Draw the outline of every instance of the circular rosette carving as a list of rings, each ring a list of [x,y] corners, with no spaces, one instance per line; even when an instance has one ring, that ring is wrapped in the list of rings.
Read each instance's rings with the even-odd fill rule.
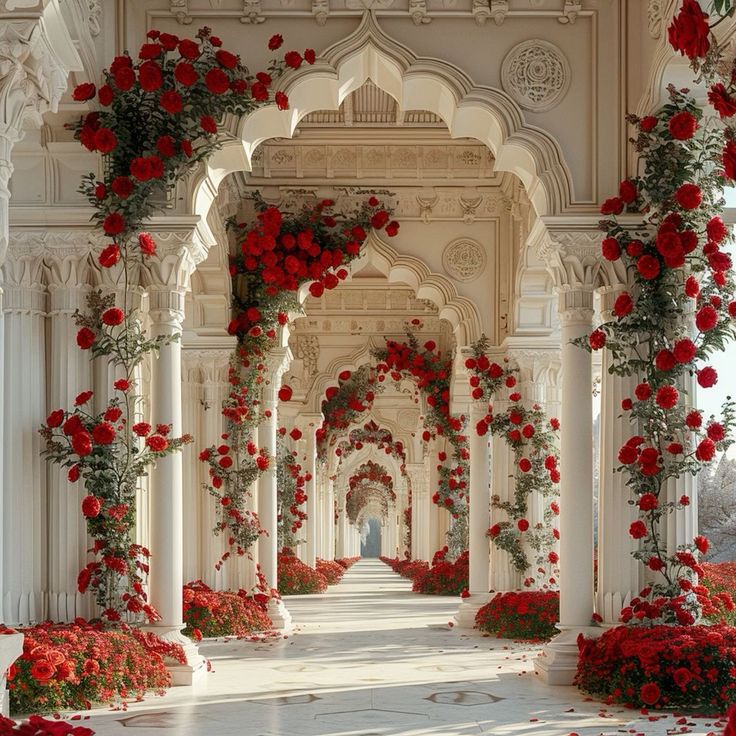
[[[571,76],[569,63],[560,49],[551,43],[537,39],[533,39],[518,44],[508,53],[502,64],[501,77],[503,89],[523,108],[535,112],[546,111],[558,104],[567,92]]]
[[[443,266],[448,275],[459,281],[472,281],[482,273],[486,264],[486,253],[482,246],[474,240],[466,238],[460,238],[448,244],[443,253]]]

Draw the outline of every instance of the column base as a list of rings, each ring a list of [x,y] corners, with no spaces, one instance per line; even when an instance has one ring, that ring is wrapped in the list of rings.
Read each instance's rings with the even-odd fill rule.
[[[282,599],[271,598],[268,605],[267,613],[272,622],[273,629],[286,633],[290,632],[293,629],[292,618]]]
[[[490,599],[490,593],[471,593],[470,597],[463,599],[454,618],[455,625],[459,628],[466,629],[473,629],[475,626],[475,618],[477,613]]]
[[[6,673],[9,667],[22,655],[24,636],[22,633],[8,634],[0,635],[0,715],[4,716],[8,716],[9,712],[9,694],[6,688]]]
[[[144,626],[144,630],[149,631],[165,641],[177,644],[183,648],[186,659],[185,664],[166,658],[165,664],[172,677],[172,686],[191,686],[202,680],[207,673],[207,662],[203,656],[199,654],[197,645],[190,639],[181,633],[182,624],[176,627],[152,625]]]
[[[534,662],[535,672],[546,685],[572,685],[577,670],[578,652],[577,638],[581,633],[587,638],[596,638],[603,634],[603,629],[591,626],[581,626],[579,627],[566,627],[544,647],[542,653]]]

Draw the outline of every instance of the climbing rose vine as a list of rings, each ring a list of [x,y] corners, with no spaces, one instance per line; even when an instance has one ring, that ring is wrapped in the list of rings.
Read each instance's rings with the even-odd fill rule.
[[[384,466],[369,460],[357,467],[355,471],[348,480],[348,488],[345,507],[346,513],[351,523],[355,524],[358,520],[362,511],[369,502],[374,502],[380,506],[383,518],[387,517],[389,509],[389,504],[396,502],[396,494],[393,488],[393,480],[390,474]]]
[[[162,200],[194,166],[208,157],[220,144],[217,121],[226,113],[244,115],[271,101],[270,84],[289,65],[287,60],[272,63],[267,72],[251,75],[238,56],[223,49],[221,41],[204,28],[191,40],[151,30],[136,59],[124,52],[103,72],[104,84],[99,88],[88,82],[74,89],[74,100],[97,106],[74,126],[75,136],[86,149],[102,156],[101,177],[91,173],[83,178],[81,190],[95,210],[91,221],[109,241],[96,256],[102,269],[114,269],[123,289],[122,304],[116,304],[114,296],[94,293],[89,297],[87,313],[78,315],[77,345],[93,358],[107,358],[118,376],[101,413],[90,409],[91,391],[78,395],[73,410],[58,409],[51,413],[42,429],[48,459],[68,469],[69,481],[83,480],[87,494],[81,506],[93,541],[93,560],[79,573],[79,592],[93,591],[104,618],[114,622],[124,615],[155,620],[159,616],[147,600],[144,584],[148,568],[148,550],[133,543],[136,510],[135,503],[138,481],[155,461],[181,448],[191,437],[171,437],[171,424],[142,422],[143,407],[136,380],[137,370],[146,355],[157,351],[177,337],[146,338],[142,331],[140,314],[129,302],[134,262],[141,259],[145,270],[157,256],[157,243],[142,227]],[[274,100],[281,109],[289,105],[285,95],[276,92]],[[307,51],[304,58],[313,59],[313,52]]]
[[[204,449],[199,457],[208,464],[210,480],[206,487],[218,504],[219,518],[214,532],[227,534],[227,548],[220,562],[235,554],[244,556],[259,534],[257,517],[246,507],[253,482],[277,460],[255,444],[254,431],[270,410],[260,405],[260,391],[271,380],[267,356],[277,344],[281,329],[289,323],[289,314],[301,311],[297,293],[301,286],[308,284],[309,293],[316,299],[348,277],[348,264],[357,257],[371,229],[385,231],[389,237],[397,234],[400,225],[391,219],[390,209],[374,196],[370,196],[351,212],[336,213],[333,200],[318,200],[293,213],[267,204],[256,192],[252,197],[257,215],[251,223],[229,222],[229,229],[237,248],[230,261],[230,273],[233,280],[233,317],[227,330],[239,340],[230,367],[231,392],[221,408],[227,427],[222,444]],[[292,547],[306,514],[300,507],[307,501],[302,474],[290,451],[279,451],[279,488],[283,488],[279,501],[279,535],[284,547]],[[292,387],[283,384],[278,393],[279,400],[286,402],[292,398]]]

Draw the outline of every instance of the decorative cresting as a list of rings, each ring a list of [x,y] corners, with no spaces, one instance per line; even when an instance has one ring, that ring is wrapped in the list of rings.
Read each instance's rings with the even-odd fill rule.
[[[501,72],[502,87],[522,108],[535,112],[547,111],[557,105],[565,95],[570,85],[571,75],[569,63],[560,49],[552,43],[538,39],[532,39],[518,44],[508,53],[503,62]]]
[[[442,261],[445,271],[456,280],[465,282],[472,281],[479,277],[485,268],[487,259],[485,251],[481,244],[471,238],[459,238],[448,244],[443,251]]]
[[[342,102],[369,79],[397,100],[401,109],[419,109],[434,113],[446,123],[453,138],[472,137],[488,146],[494,155],[496,170],[512,172],[522,180],[538,215],[549,215],[559,212],[573,201],[572,178],[558,143],[547,133],[527,125],[517,104],[501,91],[474,85],[468,77],[451,64],[434,59],[420,58],[385,33],[371,13],[366,13],[354,33],[326,50],[311,71],[300,69],[291,74],[284,90],[289,96],[291,110],[263,109],[239,121],[236,136],[208,161],[199,176],[192,178],[188,198],[188,210],[205,218],[211,207],[221,181],[233,171],[250,171],[254,152],[263,141],[275,138],[291,138],[302,117],[318,110],[338,110]]]

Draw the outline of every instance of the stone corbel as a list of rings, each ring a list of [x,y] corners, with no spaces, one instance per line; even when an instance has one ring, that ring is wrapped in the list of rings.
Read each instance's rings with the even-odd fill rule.
[[[563,24],[574,24],[578,15],[582,10],[582,2],[579,0],[565,0],[561,14],[558,18],[558,21]]]
[[[489,4],[489,0],[473,0],[472,9],[472,14],[475,20],[478,25],[484,25],[491,16],[491,12]]]
[[[465,194],[461,194],[459,200],[459,201],[463,214],[463,221],[467,224],[473,223],[475,219],[477,210],[483,200],[482,195],[473,196],[469,196]]]
[[[329,4],[329,0],[312,0],[312,14],[318,26],[325,26],[330,11]]]
[[[261,0],[243,0],[243,7],[242,14],[239,21],[244,24],[252,24],[256,25],[265,22],[266,19],[263,13],[261,2]]]
[[[415,26],[430,23],[432,19],[428,15],[426,0],[409,0],[409,13]]]
[[[191,24],[193,19],[189,13],[188,0],[170,0],[170,11],[177,21],[179,23],[183,25],[187,25]]]
[[[502,25],[509,10],[508,0],[490,0],[490,13],[493,20],[496,25]]]

